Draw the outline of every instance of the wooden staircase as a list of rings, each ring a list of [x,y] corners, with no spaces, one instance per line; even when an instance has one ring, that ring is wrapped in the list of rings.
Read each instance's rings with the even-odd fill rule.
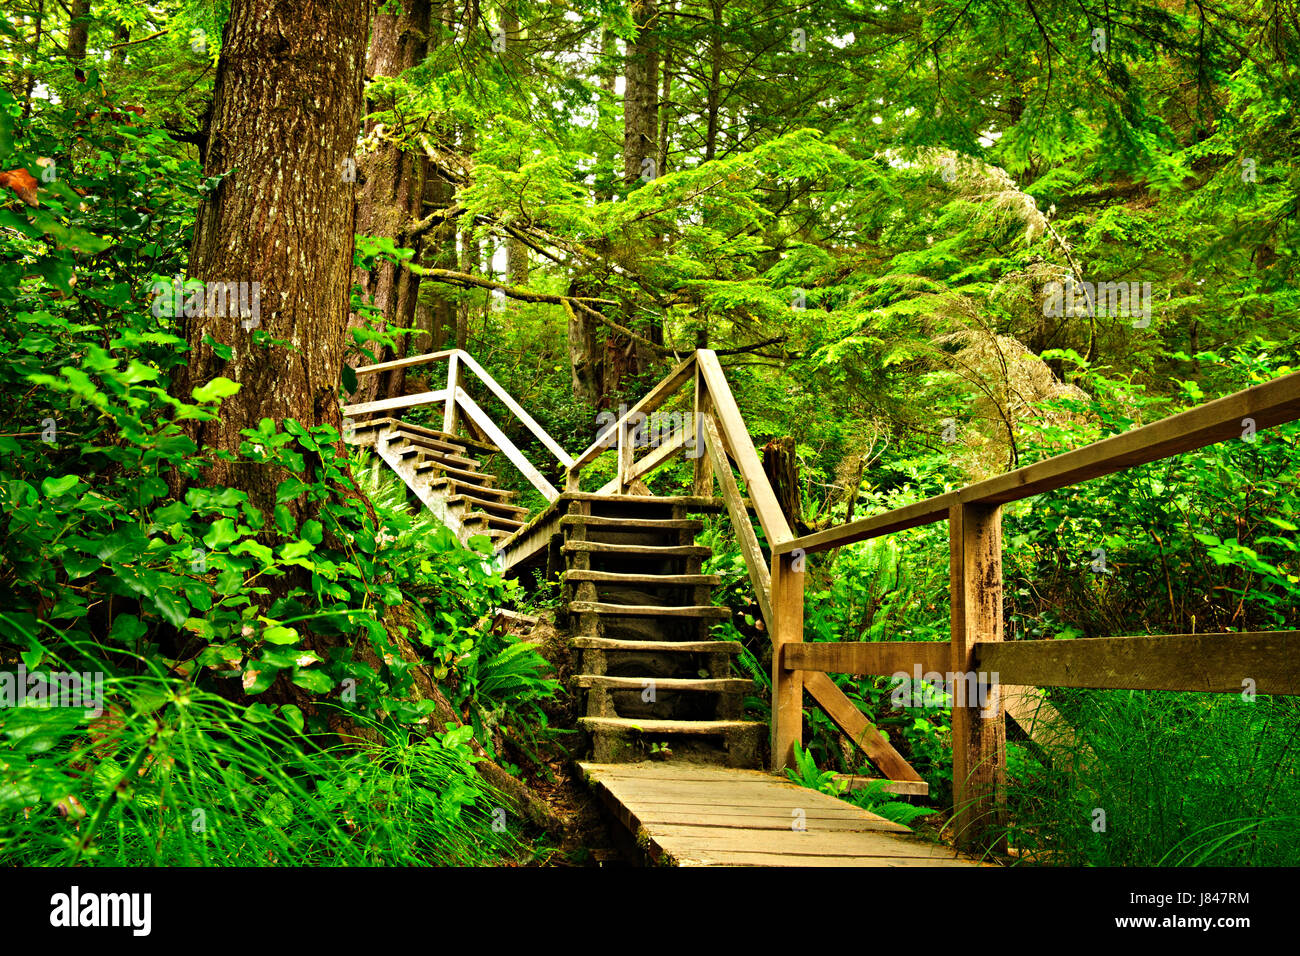
[[[758,744],[767,730],[764,724],[743,720],[743,696],[753,682],[731,676],[732,657],[740,651],[740,644],[710,639],[710,626],[729,617],[729,609],[712,605],[711,595],[720,578],[700,571],[711,550],[693,543],[703,524],[689,513],[718,508],[715,498],[585,495],[569,502],[568,513],[561,518],[563,570],[561,624],[567,623],[578,671],[573,680],[575,692],[585,696],[585,715],[578,724],[591,735],[594,760],[602,764],[645,759],[649,745],[669,743],[675,760],[722,763],[735,767],[758,766]]]
[[[494,544],[511,535],[523,525],[528,510],[512,504],[517,492],[495,488],[498,478],[481,470],[481,459],[496,453],[498,449],[494,445],[385,417],[357,423],[344,438],[348,443],[370,447],[398,475],[425,506],[453,531],[463,544],[476,535],[486,535]]]

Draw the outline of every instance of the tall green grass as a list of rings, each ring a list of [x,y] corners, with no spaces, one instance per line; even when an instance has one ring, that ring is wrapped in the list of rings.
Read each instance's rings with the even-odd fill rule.
[[[1294,866],[1300,858],[1300,700],[1288,697],[1244,699],[1239,695],[1114,691],[1058,691],[1052,700],[1075,729],[1075,739],[1041,748],[1027,744],[1013,745],[1009,756],[1009,840],[1031,861],[1070,866]]]
[[[108,710],[99,720],[73,709],[22,707],[0,710],[0,865],[253,866],[484,865],[524,856],[518,822],[506,813],[505,802],[475,775],[467,728],[419,739],[376,724],[381,743],[316,750],[287,722],[264,708],[234,704],[174,679],[153,675],[106,680]]]

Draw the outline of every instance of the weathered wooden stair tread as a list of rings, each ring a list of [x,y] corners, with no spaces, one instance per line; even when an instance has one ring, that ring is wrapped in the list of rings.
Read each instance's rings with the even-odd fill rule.
[[[450,478],[478,485],[494,485],[498,479],[493,475],[476,470],[479,466],[477,462],[468,465],[469,460],[457,459],[455,463],[449,463],[449,457],[427,449],[421,449],[425,456],[419,463],[420,469],[435,468],[447,474]],[[457,467],[462,461],[466,463],[464,467]]]
[[[655,530],[677,530],[699,532],[703,530],[703,522],[696,519],[662,519],[631,517],[614,517],[570,514],[562,517],[560,522],[561,526],[575,526],[609,528],[641,528]]]
[[[730,617],[732,611],[728,608],[709,605],[692,606],[627,605],[598,602],[582,602],[574,601],[569,604],[569,611],[575,614],[592,613],[600,615],[687,618],[706,618],[725,619]]]
[[[709,692],[742,692],[753,688],[753,680],[745,678],[664,678],[620,677],[600,675],[580,674],[575,677],[578,686],[586,688],[599,687],[610,689],[628,689],[642,691],[651,683],[658,690]]]
[[[666,587],[670,586],[681,587],[715,586],[721,583],[721,576],[711,574],[666,574],[613,572],[581,570],[564,571],[564,580],[617,584],[648,584]]]
[[[470,450],[489,454],[496,454],[501,450],[495,445],[460,435],[450,435],[445,432],[417,425],[399,420],[392,420],[394,427],[401,431],[406,432],[433,442],[439,442],[460,454]]]
[[[652,641],[622,640],[610,638],[576,637],[572,639],[572,646],[581,649],[639,652],[669,652],[738,654],[744,649],[740,643],[731,641]]]
[[[471,524],[475,522],[486,523],[491,527],[498,528],[512,533],[520,526],[520,522],[509,517],[483,512],[472,512],[460,518],[462,525]]]
[[[765,726],[759,722],[735,720],[695,720],[645,719],[610,717],[580,717],[578,722],[584,728],[593,731],[637,732],[645,734],[704,735],[714,735],[737,731],[749,731],[756,728],[764,730]]]
[[[446,501],[450,505],[465,503],[473,505],[485,510],[520,515],[528,515],[528,509],[502,502],[462,493],[448,497]]]
[[[443,476],[435,476],[430,479],[430,487],[445,488],[451,490],[453,494],[472,492],[472,496],[481,499],[494,499],[503,503],[508,503],[518,496],[518,492],[514,491],[489,487]]]
[[[687,496],[648,496],[603,494],[573,491],[565,491],[562,497],[567,500],[573,500],[597,503],[616,503],[620,505],[681,506],[690,510],[713,511],[720,510],[725,507],[725,500],[719,497]]]
[[[417,464],[417,471],[436,469],[465,480],[477,479],[489,484],[496,482],[495,476],[476,471],[471,469],[479,467],[478,463],[470,460],[435,454],[429,455],[426,449],[426,457]],[[446,463],[453,459],[456,465],[464,464],[463,468],[454,467]]]
[[[987,865],[958,855],[950,848],[915,837],[907,828],[845,802],[762,771],[674,764],[671,760],[664,763],[611,764],[579,763],[580,770],[605,805],[638,839],[655,862],[686,866],[749,866],[962,867]]]
[[[659,546],[655,545],[637,545],[584,541],[569,541],[562,546],[565,552],[615,553],[626,555],[656,557],[709,557],[712,553],[711,549],[702,546],[686,545]]]

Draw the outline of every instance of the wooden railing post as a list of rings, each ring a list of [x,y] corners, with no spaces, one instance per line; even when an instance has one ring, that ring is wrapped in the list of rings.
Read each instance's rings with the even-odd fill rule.
[[[624,419],[619,422],[617,439],[616,494],[622,495],[627,493],[628,485],[627,476],[632,464],[634,451],[632,444],[632,426]]]
[[[459,356],[454,352],[449,357],[448,373],[447,398],[444,410],[443,431],[450,435],[455,435],[458,421],[456,398],[457,388],[461,385],[461,380]]]
[[[786,670],[782,658],[784,646],[803,641],[804,619],[804,592],[805,576],[802,570],[793,570],[797,561],[802,565],[802,555],[773,555],[771,566],[771,600],[774,622],[772,633],[772,670],[771,737],[772,770],[777,773],[794,764],[794,745],[802,743],[803,671]]]
[[[1005,852],[1005,775],[1006,769],[1004,713],[996,677],[975,674],[974,643],[1003,640],[1002,612],[1003,596],[1002,567],[1001,505],[957,504],[950,508],[951,675],[953,698],[952,718],[954,835],[959,847],[981,851],[993,849]]]
[[[713,470],[703,444],[705,439],[703,431],[703,417],[713,411],[700,367],[697,360],[694,372],[694,386],[693,419],[691,426],[694,430],[696,442],[692,489],[692,494],[701,497],[711,497],[713,493]]]

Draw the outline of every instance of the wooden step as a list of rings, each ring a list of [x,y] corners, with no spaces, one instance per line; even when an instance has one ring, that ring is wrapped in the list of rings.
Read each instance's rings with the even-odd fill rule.
[[[711,735],[737,731],[766,731],[765,725],[752,721],[726,720],[703,720],[699,721],[597,717],[580,717],[578,724],[589,731],[606,731],[639,732],[647,734]]]
[[[732,641],[642,641],[589,637],[576,637],[571,639],[571,645],[578,649],[636,652],[651,652],[655,653],[668,652],[722,654],[739,654],[744,649],[740,643]]]
[[[391,419],[375,419],[371,420],[358,422],[354,420],[350,433],[352,437],[348,444],[360,444],[363,437],[370,438],[372,432],[387,430],[391,427]],[[345,429],[345,434],[349,433]]]
[[[563,573],[564,580],[619,584],[647,584],[664,587],[685,587],[716,586],[721,583],[721,576],[711,574],[666,574],[610,572],[602,571],[570,570]]]
[[[481,512],[473,512],[460,519],[462,526],[475,523],[485,523],[488,528],[500,529],[512,534],[522,526],[520,522],[510,518]]]
[[[706,678],[684,678],[618,677],[598,675],[580,674],[573,678],[578,686],[584,688],[600,687],[614,689],[645,690],[649,681],[657,689],[680,691],[690,691],[724,693],[736,693],[753,689],[754,683],[751,679],[741,678],[712,679]]]
[[[466,504],[482,510],[511,515],[525,516],[529,513],[528,509],[468,494],[459,494],[447,498],[446,501],[448,505]]]
[[[583,602],[575,601],[569,603],[568,609],[571,614],[593,613],[601,615],[684,618],[713,618],[721,620],[731,618],[731,608],[712,606],[668,606],[646,605],[623,605],[599,602]]]
[[[570,541],[563,544],[563,550],[567,552],[582,552],[616,554],[651,557],[697,557],[706,558],[712,555],[712,550],[708,547],[693,545],[658,546],[654,545],[631,545],[601,542],[579,541]]]
[[[480,465],[476,460],[448,452],[440,448],[436,448],[422,440],[397,432],[393,432],[389,442],[389,451],[401,451],[409,454],[413,451],[423,453],[429,460],[441,463],[445,462],[464,469],[475,469]],[[480,474],[476,470],[470,474]]]
[[[462,492],[470,493],[479,498],[492,498],[506,504],[518,496],[518,492],[509,490],[493,488],[444,477],[433,476],[429,480],[430,489],[448,490],[452,496]]]
[[[479,463],[468,455],[468,449],[463,446],[454,444],[411,432],[407,428],[397,429],[397,436],[412,445],[427,450],[437,452],[460,463],[472,463],[472,467],[477,467]]]
[[[462,454],[470,450],[476,453],[496,454],[501,450],[495,445],[462,435],[450,435],[445,432],[400,421],[396,421],[396,426],[402,430],[410,432],[425,439],[447,445],[458,447]]]
[[[578,720],[579,726],[591,734],[595,763],[614,763],[639,758],[638,748],[632,743],[635,738],[643,744],[665,736],[722,737],[726,752],[725,759],[733,767],[751,767],[757,765],[758,745],[767,732],[766,726],[758,722],[735,720],[676,720],[643,718],[583,717]]]
[[[561,526],[584,526],[604,528],[623,528],[675,530],[687,530],[697,533],[703,530],[703,522],[695,519],[654,519],[609,517],[571,514],[563,517],[560,522]]]
[[[705,512],[719,511],[725,508],[725,500],[719,497],[683,496],[649,496],[600,494],[584,492],[566,492],[563,497],[567,500],[572,500],[602,503],[667,506],[680,505],[690,510]]]
[[[469,481],[474,478],[480,478],[486,483],[494,482],[496,477],[472,471],[449,468],[444,462],[426,457],[418,461],[415,467],[416,473],[423,477],[432,477],[436,474],[447,474],[455,471],[459,472],[463,471],[463,475],[457,476],[462,480]]]
[[[474,470],[468,467],[464,468],[456,467],[447,463],[447,456],[428,455],[417,465],[417,470],[426,470],[435,469],[446,474],[454,479],[463,481],[476,487],[494,485],[498,479],[495,475]]]

